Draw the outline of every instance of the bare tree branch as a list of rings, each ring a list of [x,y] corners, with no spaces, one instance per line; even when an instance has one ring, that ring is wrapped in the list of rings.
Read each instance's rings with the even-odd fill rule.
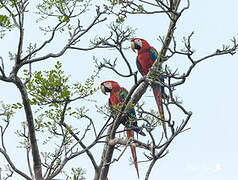
[[[53,30],[49,39],[44,42],[41,46],[30,53],[24,57],[23,57],[21,61],[23,61],[23,62],[28,60],[31,56],[44,48],[47,44],[51,43],[55,36],[55,34],[58,28],[62,23],[63,22],[59,22],[53,29]]]
[[[17,168],[16,168],[14,164],[11,160],[7,153],[6,154],[6,150],[5,152],[1,147],[0,149],[0,153],[2,153],[9,164],[14,171],[15,172],[22,176],[23,177],[28,180],[31,180],[31,178]]]
[[[80,26],[76,29],[75,30],[74,34],[72,34],[72,35],[68,41],[68,42],[63,48],[60,52],[56,53],[50,53],[46,55],[36,58],[35,58],[28,60],[24,59],[25,61],[20,65],[22,66],[26,64],[35,62],[42,61],[46,59],[59,57],[63,55],[66,51],[68,49],[73,45],[79,41],[79,39],[93,27],[97,24],[102,22],[106,20],[106,18],[99,20],[100,16],[106,12],[100,12],[99,7],[97,10],[97,15],[93,21],[82,33],[81,30]],[[43,46],[44,48],[44,43],[41,47]],[[54,38],[53,34],[51,37],[53,36]],[[78,30],[80,31],[75,31]]]

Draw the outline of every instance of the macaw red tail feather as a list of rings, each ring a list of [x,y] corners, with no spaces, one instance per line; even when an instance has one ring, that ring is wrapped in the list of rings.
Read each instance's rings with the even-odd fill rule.
[[[161,119],[162,119],[162,124],[164,131],[164,132],[166,139],[168,139],[166,127],[164,113],[162,102],[162,96],[160,91],[160,87],[156,88],[152,88],[153,90],[154,96],[156,101],[156,105],[157,104]]]
[[[138,179],[139,177],[139,172],[137,160],[136,150],[135,146],[130,145],[132,146],[130,146],[132,154],[132,155],[134,162],[134,163],[137,173]],[[132,137],[133,139],[134,135],[134,134],[133,130],[129,130],[128,129],[127,134],[128,139]]]

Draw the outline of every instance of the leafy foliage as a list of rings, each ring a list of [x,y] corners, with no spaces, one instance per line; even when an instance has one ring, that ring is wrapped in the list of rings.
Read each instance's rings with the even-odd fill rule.
[[[110,0],[110,1],[112,4],[113,5],[121,4],[123,1],[124,0]]]
[[[12,110],[14,109],[11,105],[5,104],[1,101],[0,102],[0,116],[2,120],[7,121],[9,121],[7,120],[13,116],[15,112]]]
[[[3,14],[0,14],[0,39],[2,39],[6,33],[7,30],[11,31],[16,25],[15,23],[11,22],[11,20],[13,16],[13,14],[8,12],[7,12]],[[0,11],[3,10],[4,10],[4,9],[8,4],[10,7],[14,7],[17,2],[18,4],[18,0],[4,0],[0,2]]]
[[[63,71],[61,70],[62,66],[59,60],[55,66],[55,69],[48,71],[43,71],[45,72],[40,71],[36,71],[33,73],[33,77],[26,86],[27,89],[32,98],[31,99],[31,104],[43,105],[44,104],[51,104],[51,106],[53,106],[58,107],[58,103],[64,102],[65,100],[69,99],[71,92],[70,94],[70,89],[69,85],[67,85],[69,77],[65,76]],[[29,71],[25,70],[24,69],[25,75],[29,76]],[[26,80],[30,80],[27,77]]]
[[[79,119],[83,118],[87,111],[87,110],[84,106],[73,109],[69,105],[65,110],[64,108],[65,104],[68,104],[74,101],[79,100],[94,94],[98,89],[97,87],[94,87],[94,82],[95,76],[92,76],[87,79],[84,84],[77,82],[73,84],[69,84],[69,76],[65,75],[64,71],[62,69],[62,64],[58,61],[52,70],[46,71],[35,71],[30,79],[30,73],[28,70],[24,70],[25,76],[24,80],[29,83],[26,84],[26,88],[30,95],[30,103],[37,108],[36,113],[40,115],[36,118],[35,117],[36,129],[43,131],[45,129],[53,135],[57,132],[57,128],[58,124],[62,121],[62,117],[67,115],[73,118]],[[13,108],[18,109],[22,106],[19,102],[13,105]],[[71,127],[68,127],[68,130],[71,130]],[[66,132],[65,136],[68,134]],[[47,143],[47,140],[44,142]]]
[[[0,38],[1,40],[4,36],[7,30],[10,30],[14,27],[13,24],[11,24],[9,16],[0,14]]]
[[[72,168],[71,171],[71,175],[70,175],[65,172],[63,173],[67,176],[67,180],[84,180],[87,179],[83,176],[87,173],[84,172],[86,171],[81,168]]]
[[[38,13],[42,17],[38,20],[43,20],[47,18],[48,17],[57,17],[60,22],[67,22],[70,20],[69,18],[78,16],[86,11],[89,5],[90,0],[49,0],[44,0],[37,5]]]
[[[10,25],[10,21],[8,16],[4,15],[1,15],[0,13],[0,26],[5,27],[9,27]]]

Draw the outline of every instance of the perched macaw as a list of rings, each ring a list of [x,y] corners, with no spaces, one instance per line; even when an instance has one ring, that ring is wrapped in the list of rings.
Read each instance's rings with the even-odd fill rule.
[[[147,75],[151,67],[157,58],[158,57],[158,53],[154,47],[150,46],[148,42],[146,40],[139,38],[135,38],[131,40],[131,49],[135,52],[136,49],[138,53],[136,60],[136,64],[139,71],[143,76]],[[166,95],[164,91],[164,87],[158,84],[152,87],[154,95],[162,121],[165,137],[168,139],[165,121],[164,112],[162,102],[162,98],[165,97],[166,97]],[[161,76],[160,80],[163,84],[164,80]],[[161,68],[160,66],[159,71]]]
[[[118,83],[114,81],[105,81],[101,83],[101,91],[105,94],[110,92],[109,105],[111,107],[114,118],[117,115],[121,108],[121,106],[123,103],[128,93],[128,92],[125,88],[121,87],[120,87]],[[137,123],[136,119],[135,121],[136,113],[134,109],[132,109],[129,116],[122,122],[124,126],[125,126],[128,128],[132,128],[134,129],[127,130],[127,135],[128,139],[130,138],[134,138],[134,131],[144,136],[145,136],[144,132],[138,128]],[[137,159],[136,151],[135,146],[130,146],[134,163],[137,173],[137,174],[139,178],[139,173]]]

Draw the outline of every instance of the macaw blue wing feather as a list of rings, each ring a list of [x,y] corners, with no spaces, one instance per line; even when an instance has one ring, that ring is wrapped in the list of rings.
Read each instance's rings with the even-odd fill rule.
[[[142,69],[141,65],[138,60],[136,60],[136,64],[137,68],[142,75],[143,73],[142,74]]]
[[[150,55],[153,61],[155,61],[157,59],[158,55],[157,51],[152,47],[151,46],[149,53],[150,51]]]
[[[162,121],[163,119],[162,123],[164,130],[165,136],[168,140],[166,126],[164,120],[165,120],[164,117],[164,112],[162,102],[162,94],[165,94],[164,86],[162,85],[157,84],[153,86],[153,91],[156,101],[160,114]],[[155,62],[156,61],[158,57],[158,54],[155,48],[151,47],[149,52],[152,60]],[[164,78],[162,77],[160,77],[159,80],[163,85],[164,82]],[[162,71],[162,66],[160,66],[158,70],[161,71]]]
[[[120,96],[123,101],[124,101],[128,93],[126,89],[123,88],[123,90],[121,87],[120,92]]]
[[[153,61],[155,61],[157,59],[158,55],[157,51],[155,51],[157,50],[153,48],[153,47],[151,47],[149,53],[150,51],[150,55]],[[164,93],[164,86],[162,85],[159,87],[159,85],[155,85],[157,86],[154,86],[155,91],[158,92],[158,88],[162,88],[161,89],[161,92]],[[164,83],[164,78],[162,77],[160,77],[160,82]],[[161,67],[160,65],[159,70],[162,70],[162,66]]]
[[[126,89],[122,88],[124,89],[120,89],[120,95],[123,101],[124,101],[128,93]],[[136,113],[134,108],[130,110],[132,111],[130,112],[132,116],[136,117]]]
[[[128,93],[128,91],[126,89],[122,88],[120,90],[120,96],[122,99],[124,101]],[[137,127],[137,121],[135,120],[131,120],[128,124],[128,127],[130,127],[134,126],[136,128],[137,138],[138,136],[138,127],[137,129],[138,125]],[[134,108],[132,110],[131,108],[130,114],[130,118],[133,119],[134,116],[136,119],[136,112]]]

